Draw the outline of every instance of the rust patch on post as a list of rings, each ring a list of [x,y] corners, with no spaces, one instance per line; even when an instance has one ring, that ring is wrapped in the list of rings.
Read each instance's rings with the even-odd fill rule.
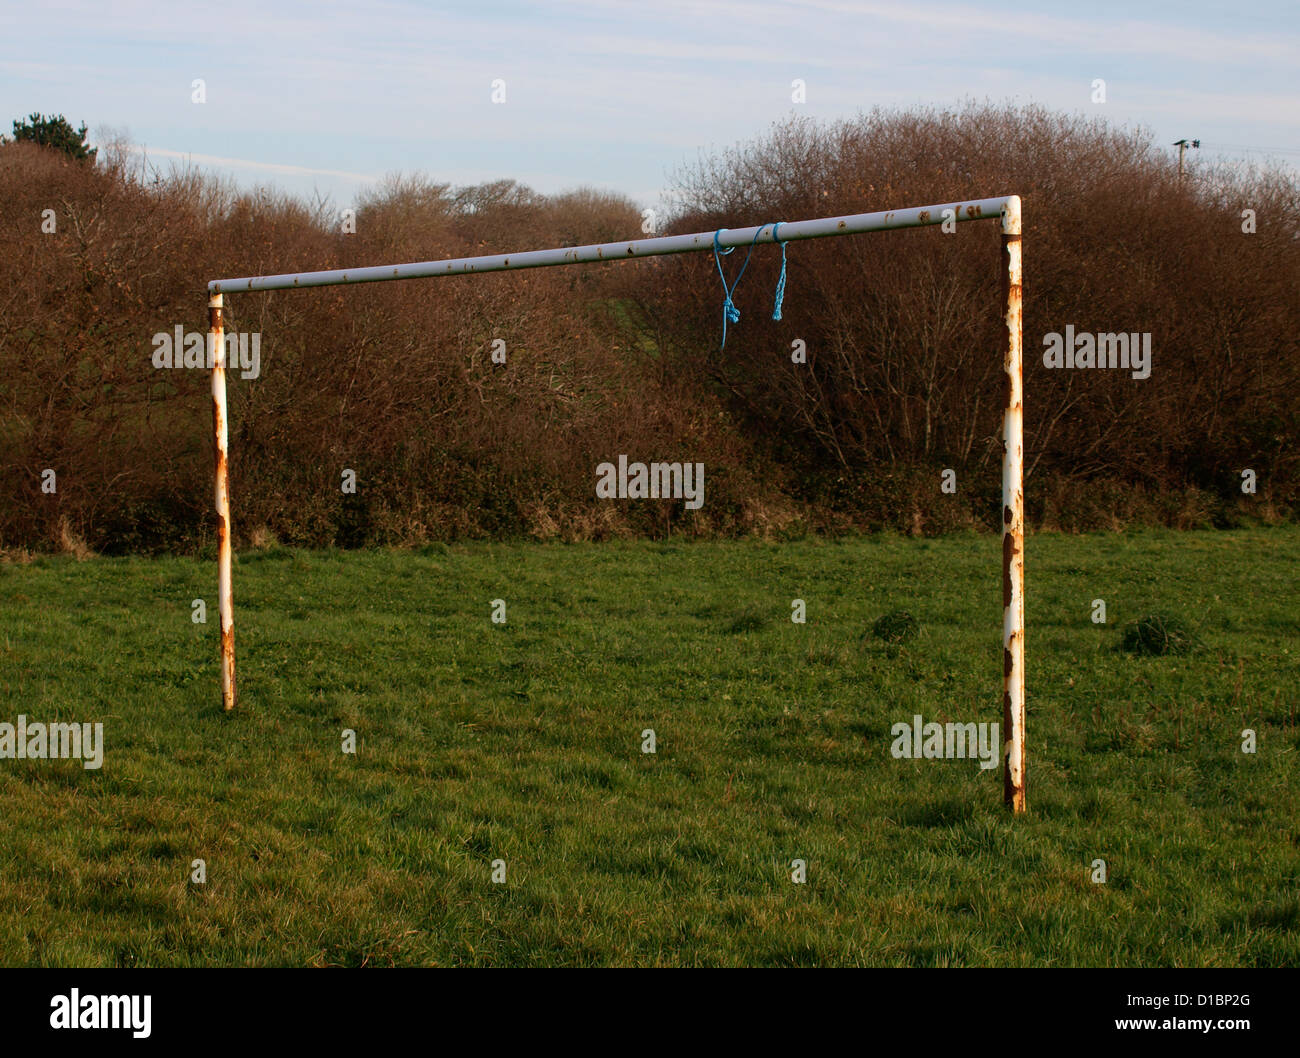
[[[1008,529],[1003,534],[1003,600],[1004,608],[1012,606],[1013,596],[1013,568],[1017,559],[1017,545],[1014,533]],[[1007,507],[1006,512],[1007,525],[1010,525],[1012,511]]]
[[[220,443],[215,443],[214,448],[214,471],[217,481],[224,481],[228,478],[227,455]],[[213,397],[212,404],[213,432],[214,438],[219,439],[223,429],[222,410],[218,401]]]
[[[235,655],[234,630],[232,626],[221,631],[221,647],[223,690],[223,697],[228,697],[229,704],[224,707],[227,712],[233,710],[237,699],[235,668]]]
[[[1026,811],[1026,804],[1024,780],[1023,736],[1020,741],[1020,768],[1013,768],[1013,743],[1009,740],[1004,743],[1004,802],[1016,815]],[[1012,731],[1014,723],[1014,709],[1011,692],[1005,692],[1003,705],[1004,730]]]

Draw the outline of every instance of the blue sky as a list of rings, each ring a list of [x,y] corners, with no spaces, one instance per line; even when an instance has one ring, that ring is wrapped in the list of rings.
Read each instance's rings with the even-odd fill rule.
[[[1041,4],[825,0],[740,3],[727,0],[581,0],[546,3],[439,3],[416,0],[192,3],[113,0],[109,3],[7,2],[0,14],[0,122],[38,110],[126,134],[162,166],[184,156],[246,184],[269,183],[297,194],[325,193],[347,206],[359,188],[389,172],[419,172],[457,185],[510,176],[547,193],[586,184],[626,192],[642,206],[654,205],[676,169],[708,151],[751,138],[793,111],[821,118],[847,116],[872,106],[947,105],[969,98],[1029,102],[1151,127],[1162,142],[1199,136],[1207,153],[1259,157],[1263,147],[1294,165],[1300,162],[1300,4],[1181,2]],[[807,103],[791,103],[791,81],[806,81]],[[1106,80],[1106,103],[1090,101],[1095,78]],[[191,102],[194,79],[205,80],[207,102]],[[492,103],[492,81],[505,80],[506,103]]]

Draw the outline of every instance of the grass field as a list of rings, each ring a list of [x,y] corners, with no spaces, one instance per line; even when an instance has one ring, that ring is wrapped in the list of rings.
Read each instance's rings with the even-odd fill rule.
[[[72,761],[0,760],[0,962],[6,965],[445,964],[1300,965],[1300,785],[1297,689],[1299,529],[1029,537],[1027,545],[1028,816],[1013,821],[1002,808],[1001,774],[968,760],[894,760],[889,727],[902,720],[1001,721],[1001,547],[989,536],[660,544],[432,546],[415,552],[250,552],[238,556],[235,579],[241,710],[223,715],[217,678],[215,564],[187,559],[48,559],[0,566],[0,721],[103,721],[106,752],[99,771]],[[1153,610],[1187,618],[1205,645],[1192,655],[1136,658],[1115,649],[1124,623]],[[890,647],[868,633],[876,617],[901,607],[920,620],[917,639]],[[193,598],[207,599],[208,624],[191,622]],[[490,622],[490,600],[506,600],[506,624]],[[1093,599],[1106,600],[1108,624],[1091,623]],[[807,624],[791,623],[794,598],[807,601]],[[341,752],[342,729],[357,731],[357,753]],[[1242,753],[1242,729],[1257,731],[1258,752]],[[792,860],[807,861],[807,884],[791,881]],[[643,729],[655,729],[657,753],[641,752]],[[1097,858],[1107,862],[1106,884],[1089,880]],[[506,883],[491,882],[493,860],[506,861]],[[202,858],[207,882],[191,882],[191,861]]]

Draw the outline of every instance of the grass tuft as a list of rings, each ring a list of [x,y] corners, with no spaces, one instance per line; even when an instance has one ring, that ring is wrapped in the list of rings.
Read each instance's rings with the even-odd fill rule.
[[[1201,648],[1201,641],[1179,618],[1165,614],[1155,613],[1143,617],[1127,625],[1123,631],[1121,646],[1123,650],[1135,655],[1148,656],[1183,655]]]
[[[895,610],[881,616],[873,625],[871,631],[874,637],[887,643],[898,644],[910,641],[917,635],[919,628],[917,620],[907,611]]]

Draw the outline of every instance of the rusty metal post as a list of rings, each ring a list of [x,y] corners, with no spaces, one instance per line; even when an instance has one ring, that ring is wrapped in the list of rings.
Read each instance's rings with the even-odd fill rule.
[[[1022,223],[1020,197],[1010,195],[1001,214],[1006,340],[1004,363],[1005,374],[1002,542],[1003,546],[1004,746],[1004,800],[1015,814],[1026,810],[1025,771],[1024,580],[1023,406]]]
[[[211,382],[215,459],[215,507],[218,518],[219,601],[223,707],[228,712],[236,706],[236,693],[232,587],[232,552],[229,495],[227,394],[225,372],[225,353],[222,293],[212,293],[209,298],[209,320],[208,353],[212,371]]]

